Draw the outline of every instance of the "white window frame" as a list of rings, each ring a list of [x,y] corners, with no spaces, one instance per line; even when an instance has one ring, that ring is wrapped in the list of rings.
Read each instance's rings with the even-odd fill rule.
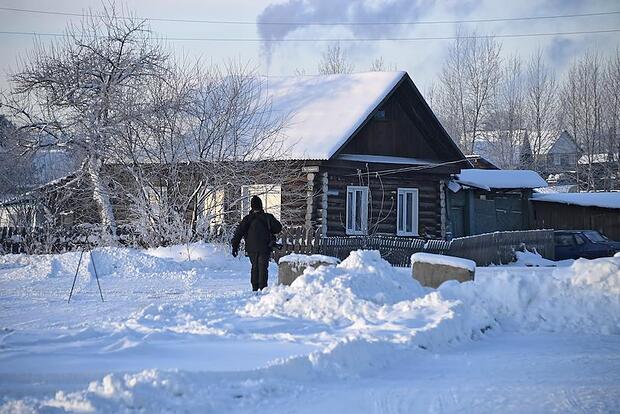
[[[345,204],[346,216],[346,235],[366,235],[368,232],[368,214],[369,188],[366,186],[347,186],[346,200]],[[360,219],[361,229],[355,229],[355,218],[358,214],[357,209],[357,197],[360,191],[361,202],[360,204],[362,208]],[[349,204],[350,195],[354,198],[351,206]],[[351,207],[352,217],[350,217],[349,211],[349,207]]]
[[[255,195],[259,197],[263,204],[264,211],[273,215],[277,220],[281,220],[281,215],[282,193],[281,185],[273,184],[255,184],[251,185],[244,185],[241,189],[242,194],[241,211],[241,219],[250,211],[250,203],[251,197]],[[275,204],[271,202],[275,196],[277,200]]]
[[[397,193],[397,211],[396,222],[397,236],[419,236],[419,188],[398,188]],[[408,212],[402,212],[403,216],[402,225],[401,227],[401,195],[403,199],[403,206],[405,206],[405,201],[407,194],[412,194],[412,211]],[[406,217],[403,215],[409,213],[411,216],[412,224],[411,231],[406,231]]]
[[[203,197],[202,204],[201,217],[204,219],[209,219],[208,225],[210,226],[222,224],[224,223],[224,214],[225,212],[224,207],[225,195],[224,190],[220,189],[214,190],[210,188],[207,188]]]
[[[149,209],[152,214],[151,219],[152,220],[161,218],[162,211],[161,207],[167,200],[167,187],[163,186],[153,187],[149,186],[145,186],[144,189]],[[159,191],[159,194],[155,189],[156,187]]]

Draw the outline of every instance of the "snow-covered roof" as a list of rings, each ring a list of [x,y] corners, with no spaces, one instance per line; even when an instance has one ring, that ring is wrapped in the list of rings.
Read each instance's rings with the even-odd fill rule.
[[[546,187],[547,183],[539,174],[534,171],[528,170],[494,170],[472,169],[465,169],[456,175],[456,181],[460,184],[487,190],[494,189],[532,189],[540,187]]]
[[[578,192],[578,184],[567,184],[565,185],[554,185],[546,187],[537,188],[534,190],[538,193],[543,193],[547,194],[554,193],[574,193]]]
[[[534,156],[543,156],[549,154],[573,154],[581,152],[579,148],[571,137],[567,131],[561,131],[547,130],[541,131],[541,135],[539,140],[535,131],[529,131],[525,129],[519,129],[514,131],[500,130],[478,131],[476,135],[476,139],[474,143],[473,152],[482,156],[489,161],[498,166],[508,168],[520,165],[524,149],[523,145],[526,137],[528,137],[530,148]],[[471,141],[472,133],[466,133],[465,139]]]
[[[587,154],[580,157],[577,164],[583,165],[587,165],[591,163],[602,163],[613,162],[614,159],[618,159],[618,154],[602,153],[596,153],[589,156]]]
[[[399,71],[395,72],[375,72],[313,76],[283,77],[269,77],[266,81],[266,88],[274,113],[284,116],[289,115],[287,125],[284,131],[284,147],[290,150],[289,157],[293,159],[328,159],[337,151],[402,79],[406,72]]]
[[[605,208],[620,209],[620,192],[602,192],[584,193],[567,193],[545,194],[534,194],[531,200],[543,202],[551,202],[583,206],[592,206]]]
[[[370,162],[374,163],[397,164],[431,165],[438,163],[435,161],[417,158],[402,157],[390,156],[374,155],[366,154],[339,154],[336,158],[340,160],[353,161]]]

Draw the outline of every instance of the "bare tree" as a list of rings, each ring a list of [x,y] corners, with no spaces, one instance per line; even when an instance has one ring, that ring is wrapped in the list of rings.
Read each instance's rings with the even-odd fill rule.
[[[538,49],[531,57],[529,61],[527,71],[526,94],[526,102],[527,122],[529,133],[530,144],[534,158],[539,160],[544,148],[550,144],[551,140],[557,137],[558,128],[557,130],[555,115],[557,110],[557,87],[555,78],[553,74],[545,63],[542,50]],[[538,165],[539,169],[544,166],[544,160],[542,165]]]
[[[38,44],[32,53],[23,58],[22,69],[11,78],[13,88],[11,94],[4,97],[5,105],[11,109],[13,117],[18,120],[22,130],[42,132],[50,139],[46,142],[39,141],[36,134],[28,134],[33,138],[23,143],[27,148],[34,150],[43,146],[61,148],[83,153],[87,161],[84,165],[85,171],[92,184],[94,200],[98,206],[102,225],[113,241],[116,237],[116,221],[110,198],[108,182],[102,171],[103,164],[110,158],[111,144],[115,138],[125,133],[130,124],[142,117],[150,104],[142,92],[152,79],[162,77],[168,57],[159,44],[154,41],[145,23],[131,18],[119,18],[114,7],[109,7],[101,14],[90,14],[78,25],[69,26],[64,36],[49,45]]]
[[[604,131],[607,135],[605,145],[607,149],[607,154],[604,165],[603,176],[608,178],[606,189],[611,190],[616,190],[620,189],[620,47],[617,47],[614,54],[610,56],[606,64],[604,79],[604,114],[603,114],[605,126]]]
[[[574,62],[569,70],[567,79],[562,92],[562,119],[567,128],[571,132],[583,151],[585,162],[579,164],[581,185],[588,190],[597,189],[596,177],[597,173],[595,165],[599,163],[599,155],[607,151],[603,138],[603,85],[604,77],[603,68],[599,54],[587,52],[582,58]]]
[[[511,169],[520,168],[520,149],[526,138],[523,127],[524,117],[523,77],[520,57],[513,55],[503,64],[501,80],[493,106],[494,118],[487,123],[494,130],[489,134],[480,138],[483,140],[488,137],[486,144],[487,152],[491,152],[499,167]]]
[[[318,72],[323,75],[336,74],[347,74],[353,72],[355,66],[350,62],[349,62],[343,49],[341,48],[340,43],[334,43],[336,44],[329,45],[322,55],[322,59],[318,66]]]
[[[34,154],[30,153],[24,153],[23,149],[18,145],[19,138],[23,133],[18,130],[12,122],[3,115],[0,114],[0,201],[8,199],[31,188],[36,181],[35,170],[32,159]]]
[[[382,56],[379,57],[374,59],[371,63],[370,67],[370,71],[375,71],[379,72],[386,71],[396,71],[397,69],[396,65],[394,64],[386,64]]]
[[[209,237],[215,230],[220,231],[227,221],[235,221],[247,195],[238,190],[248,185],[260,185],[264,192],[269,193],[299,178],[301,168],[291,163],[275,162],[286,154],[282,144],[281,131],[287,118],[285,114],[274,114],[265,89],[266,84],[256,71],[245,64],[231,62],[223,67],[215,65],[205,69],[197,65],[189,68],[170,70],[176,74],[164,82],[153,82],[143,93],[148,94],[154,105],[150,112],[152,118],[143,123],[133,125],[132,134],[122,137],[127,141],[118,143],[119,151],[118,163],[124,166],[118,181],[130,198],[128,226],[148,245],[158,245],[172,243],[185,243],[198,237]],[[281,208],[286,213],[295,214],[287,206],[283,201]],[[295,198],[288,195],[288,201]]]
[[[480,131],[492,112],[492,105],[499,81],[501,77],[501,60],[500,56],[501,46],[493,37],[480,38],[472,34],[465,34],[458,32],[457,37],[449,50],[447,59],[441,74],[442,94],[442,106],[448,129],[451,134],[456,135],[463,150],[467,153],[473,153],[476,141]]]

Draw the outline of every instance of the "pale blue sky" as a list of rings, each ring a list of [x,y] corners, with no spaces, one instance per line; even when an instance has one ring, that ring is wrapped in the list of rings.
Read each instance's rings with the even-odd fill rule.
[[[522,0],[518,1],[474,0],[290,0],[282,1],[260,0],[230,0],[220,1],[198,0],[131,0],[123,3],[138,16],[195,19],[258,21],[292,21],[323,22],[327,20],[351,22],[368,21],[395,21],[474,19],[614,11],[620,11],[620,3],[616,0],[579,1],[575,0]],[[152,22],[153,30],[166,37],[286,38],[378,37],[382,36],[407,37],[449,36],[454,34],[456,26],[452,24],[413,26],[318,26],[295,27],[243,25],[218,25],[198,23]],[[327,46],[325,42],[272,43],[271,52],[259,42],[240,42],[230,43],[199,41],[172,41],[168,43],[176,54],[219,62],[229,58],[239,58],[252,61],[263,74],[291,75],[299,68],[310,74],[315,73],[322,50]],[[366,71],[375,57],[382,56],[386,63],[408,71],[421,89],[425,90],[438,75],[449,41],[437,40],[416,42],[376,42],[342,43],[357,71]],[[502,39],[504,56],[517,52],[526,58],[538,47],[542,48],[552,64],[561,72],[571,60],[588,49],[596,49],[604,55],[617,47],[620,41],[620,33]],[[467,24],[467,28],[486,33],[503,34],[578,31],[620,28],[620,14],[567,19]],[[68,22],[80,19],[73,17],[0,11],[0,31],[61,32]],[[6,87],[7,73],[15,69],[18,55],[32,47],[33,37],[0,34],[0,87]],[[100,8],[100,0],[64,0],[46,1],[24,0],[0,0],[0,6],[78,13],[90,7]]]

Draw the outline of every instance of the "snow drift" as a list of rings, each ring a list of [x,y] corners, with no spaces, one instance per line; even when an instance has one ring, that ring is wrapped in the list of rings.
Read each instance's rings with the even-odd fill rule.
[[[401,335],[416,336],[419,330],[439,329],[450,320],[452,325],[457,319],[463,323],[461,328],[473,332],[492,327],[521,331],[537,330],[559,332],[580,332],[610,334],[620,334],[620,258],[607,258],[592,260],[579,259],[569,267],[554,269],[550,275],[513,271],[507,268],[492,275],[478,275],[475,281],[462,283],[451,281],[445,283],[436,290],[424,288],[407,273],[394,269],[374,251],[355,251],[338,266],[309,269],[289,287],[277,286],[257,301],[248,303],[239,313],[244,316],[261,317],[271,315],[312,320],[358,332],[378,331],[377,339],[390,332],[397,332]]]
[[[500,331],[577,333],[620,335],[620,257],[574,261],[570,266],[529,268],[512,266],[477,269],[475,282],[446,282],[437,289],[424,288],[411,277],[410,270],[393,268],[374,251],[356,251],[337,266],[309,269],[289,286],[273,286],[257,297],[242,289],[247,285],[248,261],[227,258],[214,248],[203,244],[145,251],[126,249],[96,249],[95,260],[111,301],[86,300],[87,285],[71,309],[72,320],[61,306],[56,323],[50,316],[30,331],[19,328],[7,332],[1,341],[0,358],[19,357],[32,366],[37,361],[81,357],[85,360],[118,361],[124,366],[129,362],[176,352],[178,358],[196,358],[206,347],[214,358],[240,358],[230,350],[233,345],[240,353],[257,347],[258,343],[311,345],[302,350],[268,358],[269,363],[248,371],[194,372],[174,361],[183,371],[138,368],[123,372],[110,366],[91,383],[32,398],[1,400],[0,412],[57,410],[95,412],[209,411],[254,410],[264,402],[295,394],[304,381],[372,376],[413,357],[424,357],[454,344],[475,340]],[[0,257],[0,281],[16,299],[25,286],[48,289],[57,285],[64,293],[80,254],[69,253],[61,255]],[[89,323],[83,312],[101,314],[100,308],[109,313]],[[12,323],[6,316],[0,319],[7,327]],[[90,266],[82,272],[91,279]]]

